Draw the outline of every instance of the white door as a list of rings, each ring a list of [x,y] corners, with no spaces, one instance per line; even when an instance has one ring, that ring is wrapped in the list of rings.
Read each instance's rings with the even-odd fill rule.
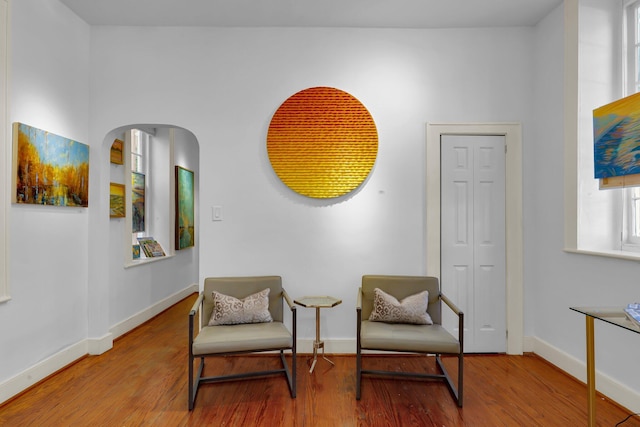
[[[442,292],[453,300],[464,313],[465,325],[464,350],[469,353],[506,352],[506,274],[505,209],[505,137],[481,135],[442,135],[441,142],[441,280]],[[442,320],[448,330],[457,333],[458,325],[455,317],[447,315]]]

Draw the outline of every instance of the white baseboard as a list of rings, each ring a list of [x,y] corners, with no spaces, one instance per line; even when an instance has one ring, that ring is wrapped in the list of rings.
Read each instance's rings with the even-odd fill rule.
[[[76,361],[87,354],[94,355],[102,354],[112,348],[114,339],[128,332],[195,292],[199,291],[199,284],[192,284],[186,288],[158,302],[152,306],[113,326],[110,332],[98,338],[87,338],[58,352],[0,384],[0,404],[8,400],[52,374]]]
[[[113,333],[108,333],[99,338],[87,338],[87,346],[88,354],[93,355],[99,355],[109,350],[113,347]]]
[[[527,337],[525,340],[525,348],[531,347],[529,351],[533,352],[584,383],[586,383],[586,363],[560,350],[546,342],[535,337]],[[640,392],[636,391],[608,376],[597,371],[597,363],[596,366],[596,390],[634,413],[640,412]]]
[[[59,370],[74,362],[87,354],[87,341],[83,340],[39,362],[35,365],[0,384],[0,404],[8,400]]]
[[[198,284],[193,284],[174,294],[169,296],[164,299],[145,309],[118,323],[111,327],[110,332],[113,336],[114,340],[139,326],[188,296],[195,292],[199,292],[199,288]]]

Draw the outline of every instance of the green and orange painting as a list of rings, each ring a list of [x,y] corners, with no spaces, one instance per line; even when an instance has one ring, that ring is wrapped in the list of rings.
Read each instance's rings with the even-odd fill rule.
[[[88,207],[89,185],[89,146],[22,123],[14,123],[13,128],[15,188],[13,203],[60,206],[81,207]]]

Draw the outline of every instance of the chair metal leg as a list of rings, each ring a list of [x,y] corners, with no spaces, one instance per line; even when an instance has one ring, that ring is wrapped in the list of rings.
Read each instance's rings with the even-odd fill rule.
[[[292,374],[293,380],[292,378],[293,384],[291,396],[293,398],[297,397],[296,396],[296,392],[297,376],[297,355],[294,347],[294,349],[292,353]]]
[[[360,400],[361,396],[362,365],[361,350],[362,350],[361,343],[361,326],[362,318],[361,307],[356,308],[356,322],[357,328],[356,335],[356,400]],[[359,291],[358,297],[359,299],[361,294]]]
[[[292,398],[296,398],[296,394],[297,374],[297,311],[294,306],[292,309],[292,331],[293,341],[291,350],[292,352],[292,366],[293,374],[292,372],[293,380],[293,390],[291,394]]]
[[[361,387],[362,369],[361,352],[359,348],[357,349],[356,362],[356,400],[360,400],[361,398]]]
[[[193,408],[194,406],[193,391],[193,365],[194,361],[192,355],[189,355],[189,362],[188,373],[189,377],[188,382],[188,408],[190,412]]]
[[[463,406],[463,360],[464,354],[460,353],[458,357],[458,406],[461,407]]]
[[[280,350],[280,355],[281,361],[283,365],[283,369],[290,391],[291,397],[294,398],[296,397],[296,358],[294,353],[292,353],[292,372],[289,370],[283,350]]]
[[[190,378],[191,381],[189,393],[190,404],[189,410],[193,409],[198,390],[200,385],[202,374],[204,366],[204,357],[201,357],[195,381],[194,382],[192,374]],[[193,371],[193,360],[191,366],[191,371]]]
[[[441,359],[441,355],[437,353],[436,358],[437,367],[439,367],[443,374],[444,379],[452,395],[456,401],[458,406],[462,408],[462,370],[459,371],[458,384],[458,388],[455,387],[448,372],[444,366]],[[460,369],[462,365],[462,353],[458,357],[459,361],[458,368]]]

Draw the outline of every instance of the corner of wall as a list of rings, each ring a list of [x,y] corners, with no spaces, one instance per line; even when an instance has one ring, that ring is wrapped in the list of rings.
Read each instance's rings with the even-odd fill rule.
[[[109,335],[112,335],[114,339],[119,337],[139,326],[188,296],[195,292],[199,292],[199,285],[195,283],[188,286],[182,290],[169,296],[153,305],[137,313],[112,327]]]
[[[113,348],[113,333],[108,333],[98,338],[91,338],[87,339],[87,350],[89,355],[100,355]]]

